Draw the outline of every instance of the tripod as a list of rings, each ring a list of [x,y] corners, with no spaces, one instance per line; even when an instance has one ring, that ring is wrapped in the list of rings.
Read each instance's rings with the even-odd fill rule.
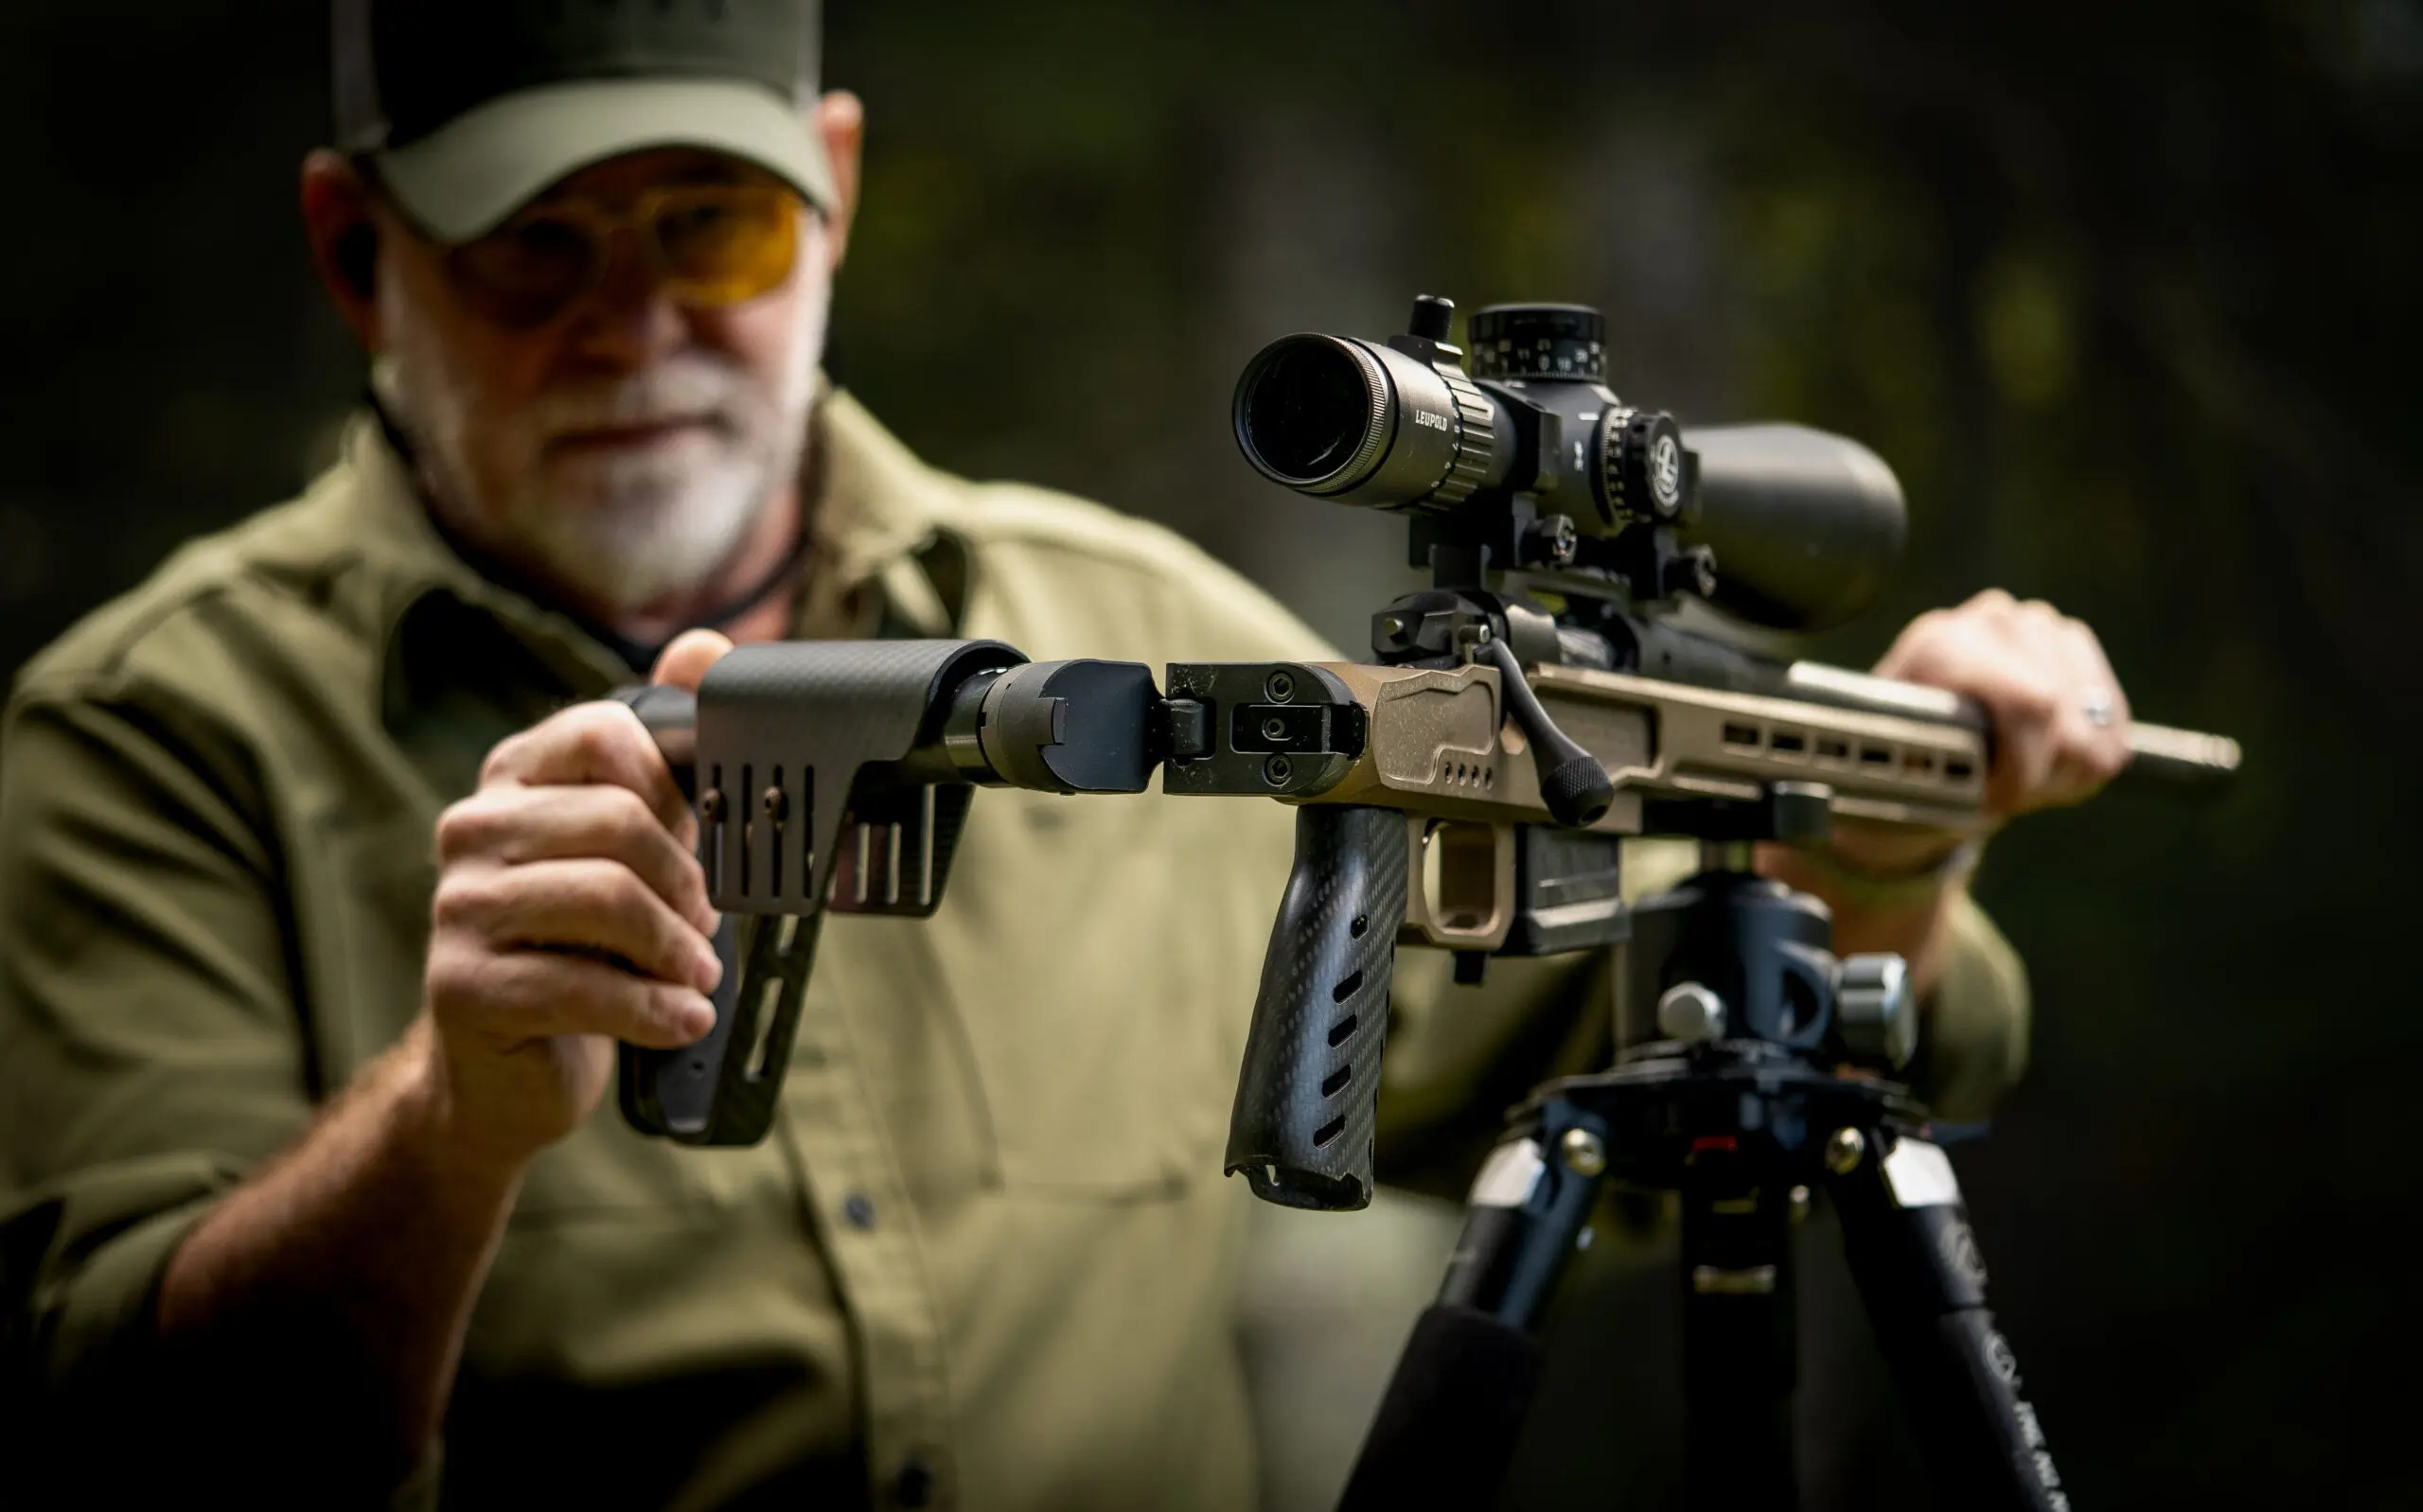
[[[1439,1298],[1417,1322],[1340,1503],[1350,1512],[1414,1505],[1485,1507],[1496,1497],[1540,1372],[1540,1317],[1607,1181],[1679,1194],[1682,1210],[1686,1504],[1694,1509],[1792,1507],[1796,1498],[1790,1416],[1796,1374],[1790,1221],[1795,1189],[1822,1185],[1839,1208],[1851,1272],[1947,1507],[2057,1512],[2069,1505],[2007,1345],[1986,1308],[1984,1269],[1948,1159],[1923,1137],[1925,1111],[1900,1083],[1823,1064],[1821,1046],[1858,1045],[1897,1064],[1909,1059],[1917,1015],[1898,957],[1832,958],[1823,905],[1752,874],[1746,842],[1705,841],[1700,873],[1636,906],[1612,1070],[1545,1083],[1520,1107],[1477,1178]]]

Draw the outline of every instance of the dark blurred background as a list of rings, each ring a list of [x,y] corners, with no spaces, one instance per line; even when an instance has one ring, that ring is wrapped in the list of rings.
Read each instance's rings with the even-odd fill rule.
[[[2423,568],[2416,346],[2423,338],[2423,9],[2406,0],[2149,0],[2123,6],[1236,0],[1217,8],[836,0],[827,74],[871,108],[865,210],[837,310],[837,366],[877,413],[942,466],[1055,483],[1167,521],[1257,577],[1349,646],[1401,579],[1395,524],[1294,499],[1253,480],[1227,437],[1229,388],[1254,348],[1294,328],[1387,335],[1416,293],[1594,302],[1608,311],[1617,390],[1696,420],[1788,416],[1865,438],[1899,470],[1912,505],[1909,568],[1888,605],[1818,652],[1864,664],[1909,613],[1995,583],[2087,617],[2148,717],[2237,734],[2249,763],[2236,796],[2204,813],[2132,794],[2024,824],[1995,844],[1980,889],[2034,968],[2036,1064],[1986,1141],[1958,1152],[2010,1332],[2080,1505],[2414,1505],[2413,1346],[2409,1084],[2423,1041],[2407,873],[2419,838],[2411,768]],[[311,0],[39,5],[0,5],[0,137],[11,149],[0,265],[0,663],[10,667],[187,537],[292,492],[327,456],[362,367],[309,275],[292,204],[295,164],[324,131],[325,7]]]

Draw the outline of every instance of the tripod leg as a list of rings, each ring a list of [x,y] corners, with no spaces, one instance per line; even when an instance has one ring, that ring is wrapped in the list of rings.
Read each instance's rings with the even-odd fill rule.
[[[1796,1376],[1794,1293],[1788,1195],[1779,1189],[1688,1180],[1683,1194],[1682,1265],[1686,1397],[1685,1460],[1686,1505],[1694,1512],[1718,1512],[1722,1509],[1788,1509],[1797,1503],[1791,1415]]]
[[[1496,1497],[1538,1381],[1542,1350],[1531,1330],[1594,1204],[1605,1156],[1600,1130],[1567,1122],[1551,1103],[1540,1131],[1512,1137],[1494,1151],[1470,1196],[1466,1220],[1438,1300],[1417,1321],[1342,1496],[1340,1512],[1398,1512],[1406,1507],[1487,1507]],[[1567,1131],[1585,1136],[1586,1159],[1570,1158]]]
[[[1935,1145],[1904,1137],[1880,1161],[1878,1131],[1839,1131],[1829,1152],[1830,1186],[1842,1217],[1848,1258],[1884,1353],[1890,1363],[1945,1505],[1989,1512],[2067,1512],[2069,1505],[2034,1410],[2020,1395],[2018,1363],[1985,1305],[1986,1274],[1949,1161]]]

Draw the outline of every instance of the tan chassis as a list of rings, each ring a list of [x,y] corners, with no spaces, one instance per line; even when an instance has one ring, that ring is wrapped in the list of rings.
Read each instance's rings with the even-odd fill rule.
[[[1966,830],[1979,820],[1987,763],[1981,737],[1965,728],[1781,698],[1712,690],[1618,674],[1549,665],[1535,669],[1530,683],[1555,723],[1603,763],[1615,788],[1615,801],[1592,831],[1616,835],[1640,834],[1645,797],[1757,800],[1765,785],[1778,781],[1824,784],[1835,814],[1892,823]],[[1410,871],[1406,939],[1457,949],[1489,950],[1504,943],[1512,918],[1514,823],[1549,823],[1523,733],[1504,712],[1498,671],[1482,665],[1441,670],[1321,662],[1366,708],[1370,731],[1364,753],[1337,784],[1308,801],[1396,807],[1407,812]]]

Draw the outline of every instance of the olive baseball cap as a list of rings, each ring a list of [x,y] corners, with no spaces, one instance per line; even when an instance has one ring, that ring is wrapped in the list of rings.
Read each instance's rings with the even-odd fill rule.
[[[837,205],[830,163],[805,113],[818,96],[820,34],[817,0],[333,0],[335,146],[370,158],[403,209],[440,242],[464,242],[493,229],[545,187],[584,167],[633,150],[684,147],[721,152],[764,167],[827,212]]]

